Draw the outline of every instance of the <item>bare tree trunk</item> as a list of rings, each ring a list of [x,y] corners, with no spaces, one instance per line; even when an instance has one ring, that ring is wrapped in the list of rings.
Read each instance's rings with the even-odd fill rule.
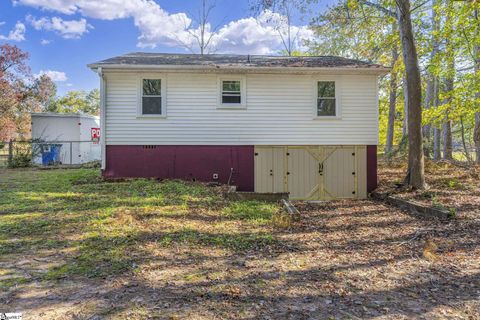
[[[455,66],[454,55],[454,51],[452,47],[452,43],[450,39],[447,39],[446,43],[447,61],[447,76],[445,80],[445,92],[447,96],[444,103],[450,103],[452,99],[451,97],[454,87]],[[452,136],[451,121],[447,112],[445,116],[445,121],[443,125],[442,131],[443,135],[443,158],[448,160],[452,160],[453,158]],[[446,18],[450,20],[450,17]]]
[[[434,128],[433,148],[434,150],[433,158],[436,160],[440,160],[441,158],[441,130],[438,128]]]
[[[426,91],[425,94],[425,102],[424,107],[425,109],[429,109],[431,107],[434,90],[434,82],[433,77],[430,73],[428,76]],[[431,125],[427,124],[423,126],[423,134],[427,143],[424,146],[424,153],[425,157],[430,158],[430,147],[429,140],[430,142]]]
[[[474,138],[475,148],[475,152],[476,156],[475,159],[477,164],[480,164],[480,112],[476,112],[475,115],[475,120],[474,135],[473,140]],[[477,96],[479,95],[477,92]]]
[[[433,156],[434,160],[440,160],[441,158],[441,129],[437,127],[433,127]],[[434,85],[433,104],[436,109],[439,105],[439,80],[437,76],[435,76],[434,79]]]
[[[404,121],[403,125],[402,132],[403,137],[406,137],[408,134],[408,90],[406,77],[404,77],[403,82],[404,102]]]
[[[452,137],[451,122],[450,120],[446,120],[446,121],[443,125],[442,131],[443,145],[443,158],[448,160],[452,160],[453,158]]]
[[[475,112],[475,122],[473,138],[475,145],[475,152],[476,156],[475,159],[477,164],[480,164],[480,112]],[[475,62],[474,60],[475,66],[475,74],[478,74],[480,71],[480,46],[477,41],[474,48]],[[475,10],[474,17],[477,22],[479,21],[479,15],[478,10]],[[478,100],[480,97],[480,92],[477,91],[475,96]],[[475,39],[479,39],[478,28]]]
[[[439,20],[437,14],[435,7],[439,0],[432,0],[431,20],[432,24],[432,50],[430,54],[430,64],[433,64],[436,57],[439,52],[439,46],[438,33],[440,26]],[[435,104],[438,99],[437,78],[435,74],[427,68],[427,84],[425,96],[425,101],[424,108],[427,109],[431,108]],[[432,128],[430,124],[426,124],[423,128],[423,132],[425,139],[427,142],[427,146],[424,146],[424,153],[426,157],[430,157],[431,145],[431,134]]]
[[[405,66],[408,97],[408,134],[409,140],[408,171],[407,176],[409,185],[414,188],[421,189],[425,188],[423,145],[422,124],[421,87],[421,81],[418,63],[418,59],[412,27],[410,7],[410,0],[397,0],[397,17],[399,25],[402,48],[403,58]]]
[[[472,161],[468,148],[466,142],[465,133],[465,129],[464,124],[463,117],[460,117],[461,130],[461,134],[462,144],[464,149],[464,153],[467,160],[467,162],[471,163]]]
[[[395,72],[392,72],[390,76],[390,87],[389,104],[389,108],[387,130],[387,137],[386,141],[385,154],[388,154],[392,152],[394,136],[395,118],[396,111],[397,89],[398,84],[397,83],[397,76]],[[392,69],[398,59],[399,55],[397,46],[395,45],[392,50]]]

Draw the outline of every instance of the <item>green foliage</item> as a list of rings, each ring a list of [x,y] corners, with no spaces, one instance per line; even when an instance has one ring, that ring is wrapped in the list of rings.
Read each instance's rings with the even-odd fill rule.
[[[100,98],[98,89],[94,89],[89,92],[81,91],[69,91],[66,95],[51,102],[44,110],[48,112],[69,113],[82,113],[86,114],[99,115],[99,104]]]
[[[472,144],[475,113],[480,112],[480,27],[480,3],[476,1],[455,1],[435,0],[428,2],[413,0],[411,4],[413,25],[419,58],[420,68],[424,70],[422,89],[426,91],[426,82],[434,77],[438,80],[437,86],[438,98],[433,97],[428,106],[423,112],[423,124],[439,128],[447,120],[452,121],[454,141],[460,141],[462,132],[466,138],[468,144]],[[345,3],[336,4],[312,20],[311,29],[315,32],[316,40],[308,43],[311,53],[321,55],[338,55],[370,61],[392,67],[391,74],[380,79],[379,110],[379,139],[381,144],[385,144],[389,109],[390,77],[395,74],[398,80],[394,134],[394,145],[398,144],[402,135],[404,113],[403,108],[404,103],[402,83],[404,78],[404,67],[401,56],[394,64],[392,59],[395,47],[401,55],[399,33],[394,18],[378,9],[379,6],[394,13],[396,9],[394,1],[371,1],[376,7],[357,0],[350,0]],[[454,83],[452,91],[445,85],[449,79],[453,79]],[[308,4],[312,1],[305,0],[303,4]],[[435,18],[431,20],[434,12]]]

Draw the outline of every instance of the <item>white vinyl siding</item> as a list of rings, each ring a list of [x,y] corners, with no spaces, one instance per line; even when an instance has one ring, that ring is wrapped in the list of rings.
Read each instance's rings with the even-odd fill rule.
[[[162,85],[165,84],[168,115],[165,119],[145,118],[137,118],[138,92],[138,79],[143,76],[138,73],[106,73],[106,93],[105,136],[107,145],[140,145],[149,144],[172,145],[356,145],[377,144],[378,137],[377,104],[377,75],[344,75],[334,76],[334,80],[342,85],[337,85],[341,115],[340,119],[329,119],[324,121],[315,116],[312,102],[316,100],[316,87],[311,85],[318,77],[310,75],[276,74],[246,74],[246,109],[238,109],[218,108],[218,78],[217,74],[201,73],[162,73]],[[152,77],[152,71],[147,76]]]

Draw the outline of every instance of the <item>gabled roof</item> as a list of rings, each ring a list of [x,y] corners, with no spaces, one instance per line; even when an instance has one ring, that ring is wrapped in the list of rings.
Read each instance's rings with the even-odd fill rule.
[[[280,56],[244,55],[210,54],[206,55],[192,54],[179,54],[151,53],[135,52],[111,58],[87,65],[92,69],[96,69],[100,67],[105,68],[131,69],[132,68],[158,68],[167,67],[170,69],[180,68],[187,69],[210,69],[214,68],[233,69],[253,69],[257,68],[280,69],[308,68],[315,69],[366,69],[377,70],[381,73],[386,73],[390,69],[380,65],[363,61],[333,56],[292,56],[294,57]]]

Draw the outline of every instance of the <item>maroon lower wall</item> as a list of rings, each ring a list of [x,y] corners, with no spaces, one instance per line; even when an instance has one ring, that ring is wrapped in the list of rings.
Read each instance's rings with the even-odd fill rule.
[[[254,191],[254,146],[138,146],[130,145],[126,146],[106,145],[106,167],[102,174],[107,178],[153,177],[163,179],[165,178],[202,181],[206,182],[215,181],[226,184],[230,176],[232,167],[233,172],[230,184],[237,186],[239,191]],[[213,179],[214,173],[218,174],[218,180]]]
[[[230,185],[237,185],[239,191],[254,191],[254,146],[164,146],[160,145],[152,146],[136,146],[132,145],[122,146],[106,145],[106,168],[103,172],[104,177],[108,179],[143,177],[147,178],[195,180],[207,182],[214,181],[226,184],[230,178],[231,167],[233,170]],[[367,145],[367,191],[372,192],[377,186],[377,145]],[[218,174],[218,180],[213,179],[213,173]]]
[[[376,189],[378,184],[377,169],[377,146],[375,145],[368,145],[367,148],[367,192],[371,192]]]

